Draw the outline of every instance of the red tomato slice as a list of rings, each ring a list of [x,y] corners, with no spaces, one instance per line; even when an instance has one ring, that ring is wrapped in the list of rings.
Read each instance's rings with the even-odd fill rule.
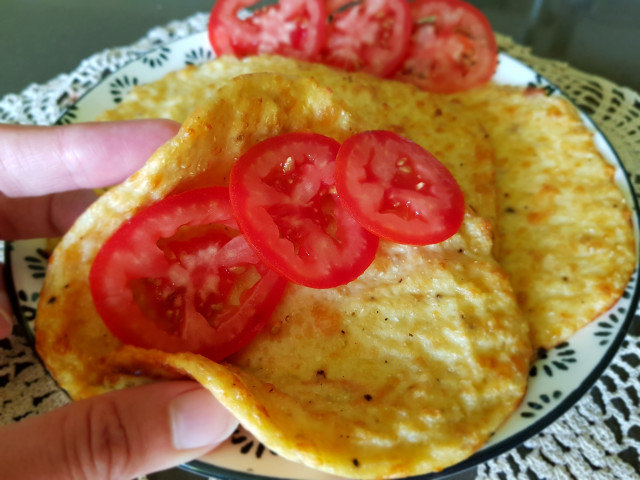
[[[394,73],[404,58],[409,45],[412,21],[407,0],[365,0],[359,3],[348,0],[329,0],[327,8],[330,14],[325,43],[320,55],[321,62],[351,71],[362,71],[375,75],[385,77]]]
[[[420,245],[438,243],[445,240],[457,232],[462,222],[465,208],[463,195],[456,181],[447,169],[433,156],[417,144],[388,131],[371,131],[353,135],[342,144],[336,159],[336,188],[345,207],[364,228],[381,237],[398,243]]]
[[[490,80],[497,66],[497,46],[491,26],[485,16],[473,6],[461,0],[414,0],[410,5],[413,22],[413,32],[406,60],[400,68],[397,77],[401,80],[412,83],[426,90],[441,93],[451,93],[476,87]]]
[[[189,191],[166,198],[142,211],[121,226],[107,241],[94,259],[89,278],[94,304],[106,326],[124,343],[172,352],[191,351],[219,361],[245,346],[267,323],[284,290],[286,281],[263,265],[238,231],[229,205],[228,190],[222,186]]]
[[[340,145],[332,139],[315,133],[290,133],[265,140],[248,150],[236,163],[231,171],[229,187],[231,202],[239,227],[264,263],[293,282],[315,288],[327,288],[345,284],[359,276],[374,259],[378,241],[376,237],[365,230],[346,212],[335,191],[334,176],[334,160]]]
[[[256,0],[217,0],[212,8],[208,27],[209,39],[214,50],[218,55],[231,54],[240,57],[265,53],[276,54],[306,60],[316,57],[324,41],[326,24],[326,10],[322,0],[281,0],[276,4],[270,4],[251,12],[251,8],[260,2]]]

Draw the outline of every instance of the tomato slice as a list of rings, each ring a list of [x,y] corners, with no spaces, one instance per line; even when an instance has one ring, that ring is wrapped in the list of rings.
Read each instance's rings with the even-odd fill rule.
[[[256,0],[217,0],[211,11],[208,27],[209,40],[217,55],[230,54],[240,57],[265,53],[278,54],[299,59],[308,60],[316,57],[324,41],[326,25],[326,10],[322,0],[281,0],[275,4],[270,4],[255,9],[256,4],[263,3]]]
[[[458,231],[464,216],[464,198],[460,188],[450,172],[432,155],[418,145],[392,132],[384,131],[370,131],[354,135],[343,143],[336,158],[336,188],[345,207],[364,228],[381,237],[398,243],[418,245],[438,243],[445,240]]]
[[[498,51],[494,35],[488,20],[478,9],[461,0],[414,0],[410,5],[413,22],[413,32],[407,56],[397,75],[398,79],[412,83],[426,90],[441,93],[451,93],[476,87],[490,80],[497,66]]]
[[[230,175],[230,199],[239,227],[264,263],[291,281],[308,287],[327,288],[345,284],[359,276],[374,259],[379,239],[365,230],[346,212],[335,191],[334,166],[339,144],[332,139],[315,133],[290,133],[267,139],[248,150],[235,164]]]
[[[267,323],[284,290],[286,281],[262,264],[237,229],[229,203],[228,190],[222,186],[189,191],[166,198],[142,211],[125,223],[108,239],[95,258],[89,276],[91,292],[96,309],[111,332],[124,343],[172,352],[191,351],[219,361],[246,345]]]
[[[327,9],[330,14],[328,23],[325,43],[320,55],[321,62],[351,71],[362,71],[375,75],[385,77],[394,73],[404,58],[409,45],[412,24],[410,11],[406,0],[367,0],[355,3],[350,0],[330,0],[327,5]]]

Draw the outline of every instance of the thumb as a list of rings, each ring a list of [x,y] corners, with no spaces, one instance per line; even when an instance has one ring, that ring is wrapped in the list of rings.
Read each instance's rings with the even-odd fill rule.
[[[0,340],[1,340],[11,335],[14,323],[13,319],[10,301],[7,293],[4,287],[4,270],[3,272],[4,265],[0,262]]]
[[[110,393],[70,404],[55,411],[4,427],[0,432],[0,462],[3,480],[27,480],[45,478],[52,480],[81,479],[103,480],[131,478],[175,466],[202,455],[215,447],[229,436],[237,426],[237,422],[215,399],[212,394],[194,382],[186,381],[156,383]]]

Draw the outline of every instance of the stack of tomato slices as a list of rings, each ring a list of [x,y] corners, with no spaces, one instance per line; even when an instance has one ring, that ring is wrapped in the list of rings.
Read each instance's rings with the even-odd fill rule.
[[[463,194],[449,171],[433,156],[413,142],[387,131],[370,131],[354,135],[340,145],[335,140],[315,133],[290,133],[265,140],[248,150],[235,164],[231,172],[229,187],[212,187],[182,192],[168,197],[143,210],[122,225],[105,243],[93,262],[89,278],[94,305],[107,327],[124,343],[172,352],[189,351],[220,361],[246,345],[267,323],[282,295],[288,281],[312,288],[333,288],[358,278],[374,260],[380,238],[403,244],[423,245],[441,242],[458,232],[465,210]]]
[[[350,71],[362,71],[385,78],[393,78],[414,84],[426,90],[441,93],[451,93],[476,87],[490,80],[497,66],[497,46],[491,26],[485,16],[473,6],[461,0],[312,0],[281,0],[267,3],[254,0],[217,0],[212,9],[208,29],[210,42],[217,55],[231,54],[240,57],[265,53],[282,55],[304,60],[320,62]]]

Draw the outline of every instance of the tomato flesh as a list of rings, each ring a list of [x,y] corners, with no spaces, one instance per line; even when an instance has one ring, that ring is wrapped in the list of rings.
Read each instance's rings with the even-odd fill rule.
[[[339,144],[332,139],[315,133],[291,133],[268,139],[252,147],[235,163],[230,176],[230,197],[239,227],[262,261],[281,275],[294,282],[308,287],[327,288],[344,284],[358,277],[374,259],[379,239],[366,231],[346,212],[335,191],[334,163]]]
[[[369,0],[357,3],[347,0],[331,0],[327,6],[330,14],[325,43],[321,51],[321,62],[351,71],[361,71],[384,77],[393,74],[403,60],[408,47],[411,33],[411,17],[409,7],[405,0]]]
[[[168,197],[142,211],[125,223],[108,239],[95,258],[89,276],[91,291],[95,306],[105,324],[123,343],[172,352],[190,351],[220,361],[246,345],[267,323],[283,292],[286,281],[262,264],[237,229],[230,207],[227,188],[212,187],[186,192]]]
[[[372,131],[357,134],[346,140],[341,147],[336,158],[336,188],[345,207],[364,228],[381,237],[398,243],[421,245],[438,243],[445,240],[457,232],[464,216],[464,198],[459,186],[448,170],[434,157],[420,146],[392,132],[384,131]]]
[[[281,0],[275,4],[267,5],[250,12],[257,2],[256,0],[217,0],[212,9],[208,26],[209,41],[217,55],[229,54],[241,57],[265,53],[282,55],[305,60],[309,60],[316,57],[324,41],[325,33],[326,8],[321,0]]]
[[[409,4],[413,21],[413,30],[407,57],[396,76],[401,80],[412,83],[426,90],[441,93],[451,93],[476,87],[490,80],[497,66],[498,51],[494,35],[488,20],[481,12],[471,5],[461,0],[415,0]]]

